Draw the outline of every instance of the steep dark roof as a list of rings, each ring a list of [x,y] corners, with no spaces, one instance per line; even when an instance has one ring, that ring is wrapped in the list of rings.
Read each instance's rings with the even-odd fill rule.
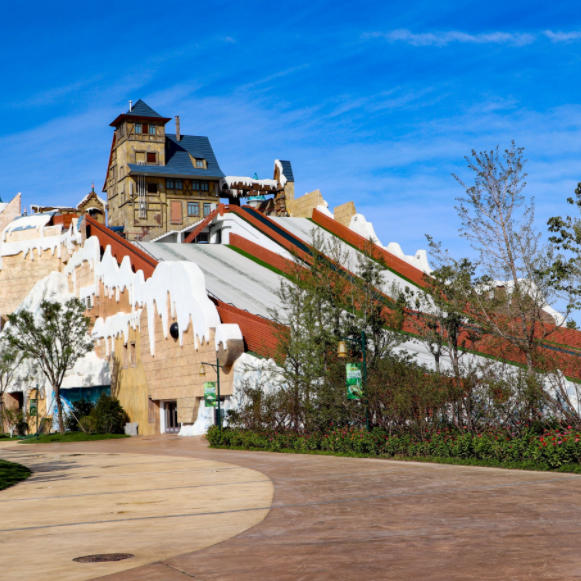
[[[131,111],[127,111],[126,115],[132,115],[142,117],[162,118],[162,117],[145,103],[140,98],[132,107]]]
[[[176,140],[175,134],[166,134],[166,166],[145,166],[133,164],[129,164],[130,171],[135,174],[159,175],[192,177],[221,178],[225,175],[220,168],[213,151],[208,138],[199,136],[182,136],[180,142]],[[189,155],[195,158],[206,160],[207,169],[195,168]]]
[[[281,164],[283,171],[283,173],[286,178],[288,182],[295,182],[292,168],[291,163],[290,161],[285,161],[279,160]]]
[[[131,111],[128,110],[127,112],[120,115],[109,125],[115,127],[124,119],[131,118],[140,120],[155,119],[159,121],[163,121],[164,124],[171,120],[171,118],[165,118],[161,116],[145,103],[140,98],[132,107]]]

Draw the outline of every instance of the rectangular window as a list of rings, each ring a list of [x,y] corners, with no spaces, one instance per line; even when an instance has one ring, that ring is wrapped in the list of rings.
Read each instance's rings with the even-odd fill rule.
[[[157,188],[157,183],[148,183],[147,186],[147,192],[150,193],[157,193],[158,189]]]
[[[182,180],[175,180],[174,184],[176,190],[182,190],[183,188],[183,184]]]
[[[174,180],[172,179],[166,179],[166,188],[169,189],[174,189]]]
[[[135,127],[135,133],[137,134],[141,134],[142,132],[142,125],[140,124],[136,124]]]
[[[205,165],[203,160],[196,160],[196,167],[199,168],[204,168],[204,164]]]
[[[204,203],[204,217],[207,217],[211,212],[211,204],[207,203]]]
[[[134,341],[130,345],[130,366],[135,368],[136,364],[136,346]]]
[[[149,132],[149,125],[147,124],[142,124],[142,133],[144,134],[148,134]]]
[[[145,152],[136,152],[136,163],[139,164],[144,164],[146,160],[146,156]]]
[[[128,368],[129,357],[128,356],[128,346],[126,343],[123,347],[123,368]]]
[[[157,154],[154,152],[148,152],[147,155],[147,162],[150,163],[157,163]]]
[[[192,190],[195,191],[199,191],[200,189],[200,183],[195,181],[193,182],[192,183]]]
[[[200,190],[203,191],[207,191],[209,190],[208,186],[208,182],[200,182]]]
[[[193,217],[199,216],[199,204],[196,202],[189,202],[188,205],[188,216],[195,216]]]
[[[150,125],[149,128],[149,134],[151,135],[155,135],[156,133],[156,127],[152,125]]]

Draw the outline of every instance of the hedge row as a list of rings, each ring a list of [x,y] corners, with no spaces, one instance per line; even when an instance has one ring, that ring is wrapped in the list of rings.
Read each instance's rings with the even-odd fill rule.
[[[501,463],[530,462],[545,464],[553,468],[571,464],[581,464],[581,432],[570,429],[544,430],[542,434],[526,428],[519,437],[503,430],[493,430],[480,434],[452,429],[438,430],[420,439],[408,434],[390,434],[382,429],[374,429],[369,433],[364,430],[350,428],[329,430],[321,433],[305,434],[290,432],[265,432],[225,428],[221,430],[213,426],[206,435],[211,446],[218,447],[272,451],[287,450],[301,452],[319,451],[389,457],[446,458],[493,460]]]

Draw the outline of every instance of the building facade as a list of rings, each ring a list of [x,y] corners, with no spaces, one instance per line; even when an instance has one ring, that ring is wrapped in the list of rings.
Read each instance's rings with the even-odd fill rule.
[[[176,134],[167,134],[165,127],[171,118],[162,117],[140,99],[127,113],[120,115],[111,123],[114,133],[104,187],[109,207],[109,225],[122,231],[127,240],[151,240],[172,231],[179,231],[199,221],[209,214],[219,201],[219,180],[225,176],[217,162],[208,137],[180,135],[179,118],[176,118]]]

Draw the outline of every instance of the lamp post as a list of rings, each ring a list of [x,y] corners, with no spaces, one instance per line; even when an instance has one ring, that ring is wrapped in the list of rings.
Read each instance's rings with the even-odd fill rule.
[[[340,337],[340,341],[338,347],[338,357],[342,358],[346,358],[348,354],[345,341],[349,341],[355,343],[359,343],[362,349],[363,369],[363,379],[362,384],[365,401],[366,424],[366,428],[369,433],[370,429],[369,402],[367,391],[367,375],[366,352],[366,334],[363,329],[361,332],[361,338],[356,339],[349,337]]]
[[[212,363],[202,362],[200,366],[200,375],[203,376],[205,375],[205,370],[204,366],[207,365],[215,369],[217,374],[217,405],[216,420],[220,431],[222,427],[221,422],[220,394],[220,366],[217,358],[215,364]]]

